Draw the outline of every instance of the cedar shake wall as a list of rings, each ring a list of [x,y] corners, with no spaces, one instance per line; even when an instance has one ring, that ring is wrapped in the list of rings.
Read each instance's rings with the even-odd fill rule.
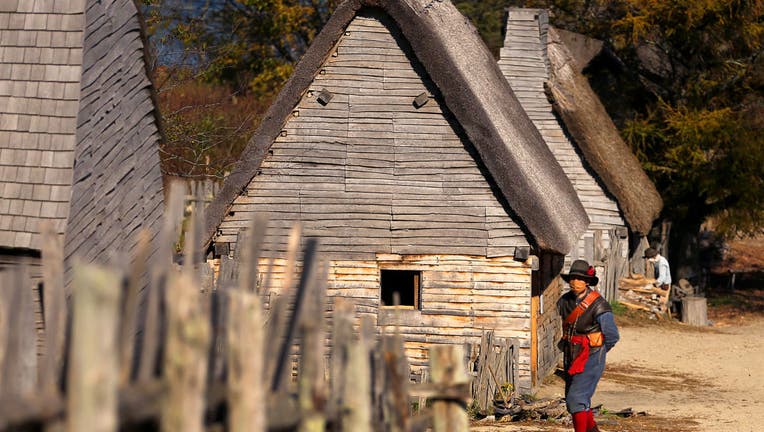
[[[544,84],[549,78],[549,61],[547,55],[547,38],[548,24],[546,12],[542,10],[526,9],[510,9],[506,30],[505,42],[500,54],[499,66],[512,87],[515,94],[567,175],[573,186],[591,221],[587,231],[578,241],[577,248],[569,253],[567,260],[571,261],[580,258],[594,264],[599,263],[598,272],[602,278],[605,274],[602,267],[606,249],[610,247],[610,229],[627,226],[615,199],[603,188],[564,131],[564,127],[555,115],[544,91]],[[627,242],[621,242],[621,257],[627,257]]]
[[[56,1],[26,0],[1,0],[0,5],[0,198],[0,247],[39,249],[40,241],[38,223],[43,220],[51,221],[59,233],[63,233],[69,208],[81,69],[85,0]]]
[[[116,0],[110,1],[88,0],[87,5],[80,109],[78,118],[74,178],[71,207],[66,235],[65,256],[69,262],[74,255],[87,262],[108,260],[113,253],[133,250],[139,229],[147,228],[153,238],[158,231],[163,201],[158,147],[159,137],[151,91],[144,58],[144,48],[137,8],[133,0]]]

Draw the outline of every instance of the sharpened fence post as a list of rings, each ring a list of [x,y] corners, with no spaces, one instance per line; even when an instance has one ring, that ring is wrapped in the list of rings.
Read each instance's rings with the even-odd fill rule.
[[[228,378],[229,428],[230,432],[261,432],[266,430],[266,421],[265,414],[266,404],[265,393],[267,385],[264,381],[263,323],[260,302],[257,294],[240,290],[227,290],[229,297],[228,305],[229,321],[227,338],[228,346]]]
[[[73,303],[72,340],[69,358],[67,382],[67,408],[66,431],[71,432],[89,431],[96,432],[107,432],[116,431],[118,427],[118,387],[119,375],[117,335],[118,330],[120,279],[118,275],[96,266],[88,265],[75,266],[73,285]]]
[[[439,345],[431,348],[429,354],[431,379],[434,384],[444,385],[444,386],[470,382],[465,370],[463,350],[462,346]],[[465,401],[436,399],[432,404],[433,414],[433,432],[465,432],[469,430],[469,421]]]
[[[186,272],[171,274],[167,290],[167,338],[163,372],[167,388],[161,414],[161,431],[166,432],[204,432],[204,424],[206,379],[210,333],[209,322],[201,296],[199,287],[192,276]]]
[[[341,430],[345,432],[368,432],[372,430],[371,424],[372,410],[371,387],[371,358],[369,354],[369,346],[373,341],[361,330],[358,342],[349,345],[347,364],[344,370],[343,403],[340,414]]]

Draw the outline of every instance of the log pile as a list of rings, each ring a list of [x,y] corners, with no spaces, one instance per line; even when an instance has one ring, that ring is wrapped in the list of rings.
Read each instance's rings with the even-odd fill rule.
[[[548,398],[537,400],[526,400],[523,398],[518,398],[510,404],[499,400],[494,401],[494,411],[495,419],[505,422],[513,421],[536,420],[556,420],[561,421],[566,419],[570,416],[567,412],[564,398]]]
[[[640,274],[633,274],[629,277],[619,278],[619,303],[631,309],[644,311],[655,314],[659,319],[670,318],[670,305],[669,300],[670,294],[670,290],[665,290],[652,286],[656,279],[646,278]]]

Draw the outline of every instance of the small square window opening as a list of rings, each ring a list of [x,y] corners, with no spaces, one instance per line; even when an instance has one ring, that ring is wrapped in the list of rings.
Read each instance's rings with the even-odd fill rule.
[[[393,307],[395,304],[394,299],[397,292],[399,296],[399,307],[410,309],[420,309],[420,291],[421,271],[411,270],[381,270],[381,302],[383,307]]]

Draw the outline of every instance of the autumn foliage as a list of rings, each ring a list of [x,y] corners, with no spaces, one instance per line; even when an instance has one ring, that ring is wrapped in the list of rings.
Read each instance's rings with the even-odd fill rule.
[[[665,199],[663,216],[689,232],[697,232],[700,224],[712,217],[723,234],[754,233],[762,229],[764,213],[764,0],[454,0],[455,5],[472,20],[494,53],[502,43],[502,23],[506,6],[535,7],[549,9],[552,25],[605,41],[604,53],[585,71],[621,131]],[[174,175],[223,178],[269,105],[339,1],[324,0],[143,0],[154,47],[173,47],[183,55],[168,56],[155,71],[167,139],[163,150],[165,172]]]

